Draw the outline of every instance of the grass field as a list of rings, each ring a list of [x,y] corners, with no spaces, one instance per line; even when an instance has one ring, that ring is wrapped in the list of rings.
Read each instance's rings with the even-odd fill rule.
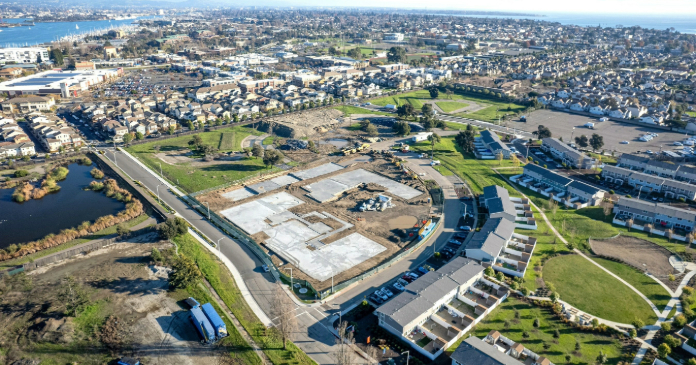
[[[411,92],[392,96],[387,96],[370,101],[373,105],[385,106],[389,104],[398,105],[396,106],[402,105],[406,103],[410,103],[415,108],[419,110],[423,107],[421,100],[432,100],[428,91],[426,90],[420,90]]]
[[[616,364],[620,361],[621,351],[621,346],[619,342],[611,337],[589,332],[580,332],[566,325],[557,319],[549,309],[535,306],[513,298],[509,298],[489,314],[475,327],[474,336],[483,338],[492,330],[498,331],[504,336],[523,345],[541,356],[545,356],[555,364],[566,364],[565,355],[572,355],[569,364],[594,364],[599,352],[603,351],[608,357],[608,364]],[[447,350],[448,353],[455,350],[459,343],[457,343]],[[539,318],[539,327],[535,328],[532,323]],[[559,338],[554,338],[554,332],[557,328],[559,332]],[[575,350],[576,342],[580,342],[581,350]],[[519,319],[515,318],[515,311],[519,312]],[[529,335],[528,339],[522,336],[525,332]]]
[[[436,102],[436,104],[442,111],[446,113],[450,113],[454,111],[468,106],[469,104],[453,101],[440,101]]]
[[[186,192],[191,193],[237,180],[269,170],[263,164],[263,160],[255,158],[245,158],[238,161],[221,164],[213,164],[205,166],[194,166],[190,163],[170,164],[163,161],[155,156],[155,146],[160,146],[160,152],[164,152],[189,148],[188,143],[192,138],[191,136],[183,136],[170,139],[131,146],[125,149],[134,156],[142,161],[155,171],[160,171],[160,163],[164,175],[172,182],[176,184]],[[199,133],[203,143],[216,147],[221,145],[232,146],[229,150],[241,150],[241,140],[250,135],[260,135],[264,133],[249,128],[236,126],[215,131]]]
[[[235,144],[235,132],[234,131],[230,132],[221,133],[220,137],[220,141],[218,147],[219,150],[231,150],[234,148]]]
[[[619,281],[579,255],[565,255],[559,257],[555,257],[547,261],[543,268],[543,275],[546,283],[552,282],[562,299],[581,310],[604,319],[630,325],[637,317],[647,323],[653,323],[658,319],[648,304],[638,295]]]
[[[264,138],[262,142],[263,145],[271,145],[273,144],[276,137],[274,136],[271,136]]]
[[[116,234],[117,225],[96,232],[92,235],[70,241],[60,245],[43,250],[37,252],[20,258],[0,262],[0,269],[3,269],[20,265],[63,250],[94,240],[103,238],[110,235]],[[129,228],[133,227],[143,222],[149,218],[148,214],[143,214],[124,223]]]
[[[336,106],[332,108],[343,112],[345,116],[350,116],[354,114],[371,114],[385,116],[390,116],[395,117],[395,114],[378,111],[375,111],[359,107],[347,105],[343,105],[339,106]]]
[[[187,256],[193,259],[199,267],[204,276],[230,310],[237,318],[250,335],[274,364],[287,364],[290,358],[293,364],[304,365],[317,364],[292,343],[288,342],[288,349],[283,351],[282,340],[273,335],[273,329],[268,330],[269,335],[264,337],[265,327],[257,318],[244,299],[231,274],[218,259],[208,251],[193,237],[189,233],[173,239],[179,249],[179,253]]]
[[[593,258],[594,261],[598,263],[630,284],[650,299],[652,303],[656,305],[660,311],[664,310],[666,306],[671,298],[667,290],[654,280],[637,270],[624,264],[600,258]]]

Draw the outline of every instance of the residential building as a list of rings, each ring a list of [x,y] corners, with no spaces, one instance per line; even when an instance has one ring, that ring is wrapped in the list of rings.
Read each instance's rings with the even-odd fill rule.
[[[484,147],[488,152],[494,156],[496,156],[501,153],[505,159],[509,159],[513,152],[506,144],[501,141],[499,137],[495,132],[488,130],[482,130],[479,137],[476,138],[476,141],[482,143]]]
[[[14,98],[1,102],[3,112],[16,113],[18,112],[27,113],[35,111],[49,111],[55,104],[53,97],[30,96],[28,97],[20,97]]]
[[[28,47],[26,48],[0,48],[0,64],[13,63],[32,63],[45,62],[49,60],[48,48],[38,47]]]
[[[520,365],[524,364],[535,365],[554,365],[548,359],[533,352],[527,349],[522,345],[511,340],[502,335],[497,331],[492,330],[483,340],[476,337],[470,337],[463,341],[451,356],[452,361],[452,365]]]
[[[676,336],[682,343],[681,348],[690,353],[696,357],[696,345],[694,344],[696,341],[696,321],[693,322],[685,325],[684,328],[679,331]]]
[[[529,163],[524,166],[523,174],[511,177],[511,181],[515,182],[530,189],[538,192],[566,205],[577,209],[589,206],[598,206],[602,201],[606,192],[603,190],[582,182],[566,177],[534,164]]]
[[[397,295],[375,311],[380,326],[399,337],[423,355],[433,360],[460,338],[503,300],[508,296],[508,289],[485,279],[483,273],[485,267],[474,261],[459,256],[436,271],[429,272],[406,286],[405,291]],[[432,340],[422,347],[418,342],[427,336]]]
[[[486,207],[490,218],[504,218],[514,223],[516,228],[529,229],[537,229],[537,225],[529,204],[529,201],[525,198],[511,198],[506,189],[496,185],[492,185],[483,188],[483,194],[479,197],[480,205]]]
[[[550,152],[553,157],[562,161],[562,163],[575,168],[586,169],[590,169],[594,167],[596,161],[583,153],[569,146],[563,142],[555,138],[543,138],[541,149],[546,152]]]
[[[536,238],[514,233],[514,222],[504,218],[489,218],[479,231],[474,233],[465,250],[467,258],[473,259],[492,266],[494,270],[503,272],[509,275],[523,277],[531,258],[536,242]]]
[[[652,224],[655,228],[660,227],[666,229],[679,229],[688,232],[692,231],[696,223],[696,211],[679,208],[673,206],[651,202],[631,198],[621,197],[618,202],[614,205],[613,211],[622,222],[617,222],[616,217],[613,223],[623,224],[625,220],[621,217],[629,217],[634,219],[634,224],[639,224],[638,221]]]
[[[627,184],[636,189],[640,189],[641,192],[652,193],[652,192],[663,193],[667,198],[691,200],[696,200],[696,185],[688,181],[676,180],[666,177],[660,177],[654,174],[631,170],[621,167],[606,165],[603,169],[602,176],[609,182],[621,185]],[[662,176],[677,176],[679,171],[677,169],[684,167],[683,174],[691,174],[693,167],[684,165],[677,165],[667,164],[667,166],[671,166],[675,169],[671,171],[662,171]]]

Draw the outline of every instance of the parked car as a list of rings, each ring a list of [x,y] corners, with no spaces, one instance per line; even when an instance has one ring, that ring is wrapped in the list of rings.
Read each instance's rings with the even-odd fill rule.
[[[462,242],[454,239],[451,239],[447,242],[458,246],[462,244]]]
[[[472,230],[470,226],[460,226],[460,230],[461,230],[465,232],[470,232]]]
[[[383,293],[379,290],[376,291],[372,294],[377,296],[384,301],[387,301],[388,299],[387,295]]]
[[[383,291],[381,292],[385,294],[389,297],[393,297],[394,296],[393,292],[392,292],[388,289],[385,287],[384,286],[381,290]]]
[[[627,145],[631,143],[628,141],[624,141],[626,140],[622,141],[621,140],[620,144],[626,144]]]
[[[413,272],[408,272],[407,275],[408,275],[415,279],[419,278],[419,275]]]
[[[409,282],[401,278],[400,277],[397,281],[400,285],[404,286],[404,287],[409,284]]]
[[[374,302],[378,304],[380,304],[384,303],[384,300],[380,297],[373,293],[368,298]]]
[[[270,271],[267,265],[262,265],[262,269],[264,272],[268,272]]]
[[[468,233],[455,233],[454,236],[455,238],[459,238],[464,239],[468,236]]]
[[[428,270],[421,266],[422,267],[418,267],[418,271],[422,273],[423,274],[425,274],[429,272],[429,270]]]
[[[395,282],[394,284],[393,282],[393,286],[396,290],[400,291],[404,291],[405,289],[405,287],[398,282]]]
[[[409,283],[414,281],[416,279],[411,276],[407,275],[404,275],[400,278],[408,282]]]

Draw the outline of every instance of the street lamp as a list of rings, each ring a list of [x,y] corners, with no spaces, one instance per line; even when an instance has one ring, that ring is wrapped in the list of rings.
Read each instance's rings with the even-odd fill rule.
[[[158,162],[158,163],[160,167],[160,174],[163,179],[162,168],[161,162]]]
[[[400,353],[402,354],[400,355],[407,354],[407,358],[406,365],[408,365],[410,356],[410,351],[407,350],[407,351]]]
[[[341,324],[342,320],[342,313],[340,309],[340,304],[334,303],[333,306],[338,306],[339,321],[339,325]]]
[[[160,185],[164,185],[162,184],[158,184],[156,188],[158,200],[161,204],[161,201],[158,189]]]
[[[639,189],[638,197],[637,195],[638,200],[640,199],[640,195],[643,187],[645,186],[643,185],[641,185]]]
[[[572,130],[569,143],[572,143],[573,134],[575,129],[575,127],[573,127]]]
[[[204,203],[206,204],[208,211],[208,218],[210,221],[210,213],[209,204],[206,200]]]
[[[217,244],[218,249],[221,254],[221,252],[220,242],[223,238],[224,240],[224,237],[220,237],[222,238],[218,239]]]

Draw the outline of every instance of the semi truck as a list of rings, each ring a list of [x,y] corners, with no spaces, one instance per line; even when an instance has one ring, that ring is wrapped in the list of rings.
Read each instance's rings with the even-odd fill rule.
[[[226,325],[224,322],[210,303],[206,303],[201,306],[202,311],[210,322],[215,332],[215,335],[218,340],[228,336]]]
[[[202,342],[209,343],[213,343],[216,339],[215,331],[213,327],[208,319],[203,312],[200,307],[193,307],[190,311],[190,316],[191,320],[198,331],[202,338]]]

